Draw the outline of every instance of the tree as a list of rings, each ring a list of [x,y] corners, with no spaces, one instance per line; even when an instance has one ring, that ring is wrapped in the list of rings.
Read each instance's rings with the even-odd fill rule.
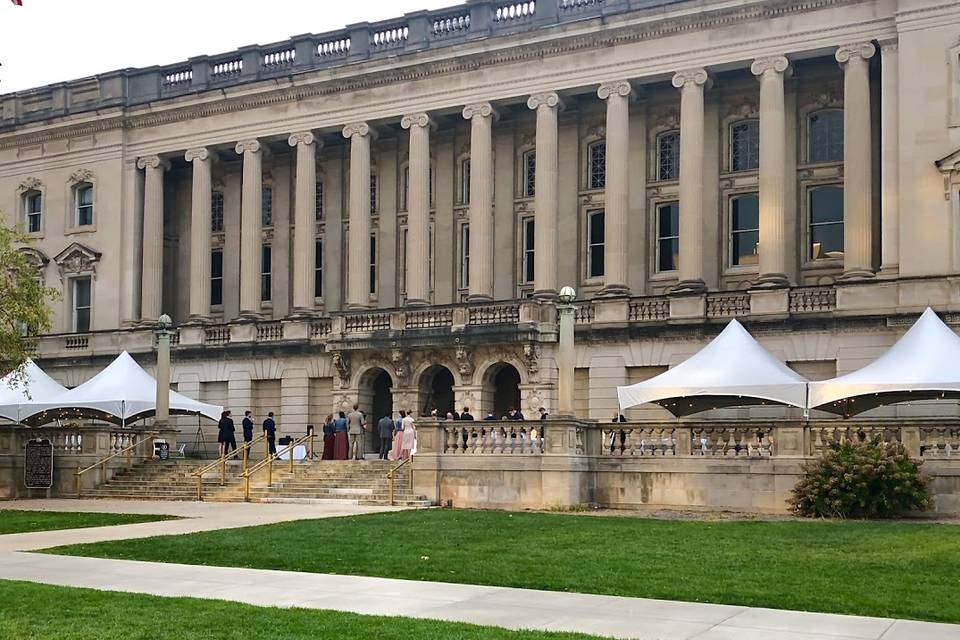
[[[0,280],[0,370],[3,374],[14,372],[13,381],[20,381],[24,362],[33,355],[35,344],[34,337],[50,330],[51,312],[49,303],[59,298],[59,292],[44,285],[34,268],[20,249],[29,244],[29,238],[21,232],[0,223],[0,273],[4,274]]]

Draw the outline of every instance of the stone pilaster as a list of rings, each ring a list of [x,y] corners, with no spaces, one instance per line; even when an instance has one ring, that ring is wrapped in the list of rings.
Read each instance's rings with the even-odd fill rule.
[[[351,143],[350,171],[348,255],[347,294],[347,307],[351,309],[363,309],[369,307],[370,294],[369,285],[370,245],[371,222],[370,217],[370,148],[371,140],[375,135],[375,130],[366,123],[356,123],[345,126],[342,133]]]
[[[409,131],[409,178],[407,198],[408,204],[406,260],[406,283],[407,305],[412,306],[424,306],[430,303],[429,243],[430,175],[430,130],[433,124],[426,112],[403,116],[401,123],[402,128]]]
[[[192,163],[191,235],[190,266],[190,297],[189,312],[191,320],[202,321],[208,317],[210,306],[211,250],[211,222],[212,184],[211,167],[213,158],[209,150],[201,147],[188,150],[185,155],[186,161]]]
[[[787,247],[785,179],[786,181],[786,125],[784,93],[784,76],[789,68],[789,61],[783,56],[774,56],[755,60],[751,67],[751,72],[759,78],[760,90],[759,210],[759,284],[767,286],[786,286],[788,282],[786,265]]]
[[[479,103],[465,106],[462,116],[471,122],[470,173],[470,194],[469,213],[470,235],[469,298],[473,301],[484,301],[493,299],[493,265],[494,253],[493,204],[494,184],[492,123],[499,116],[489,103]]]
[[[235,151],[243,157],[242,180],[241,211],[240,270],[240,315],[246,317],[258,317],[260,307],[260,290],[262,202],[262,166],[263,148],[261,143],[256,139],[237,143]]]
[[[558,223],[558,112],[564,106],[556,92],[547,92],[530,96],[527,107],[536,111],[536,150],[535,209],[535,245],[534,268],[535,296],[550,300],[556,297],[558,289],[557,277]]]
[[[676,73],[672,80],[673,86],[681,90],[681,113],[679,199],[679,282],[676,288],[677,292],[696,292],[704,290],[703,229],[703,186],[704,108],[704,88],[708,80],[708,73],[703,69],[692,69]]]
[[[899,76],[898,43],[896,39],[880,41],[881,57],[881,218],[882,223],[881,238],[881,275],[885,277],[896,277],[899,273]]]
[[[628,81],[604,83],[598,90],[598,97],[607,102],[606,119],[605,193],[604,240],[604,286],[601,295],[616,296],[629,295],[627,264],[627,234],[629,210],[629,104],[633,89]]]
[[[293,301],[294,313],[302,314],[312,311],[314,304],[314,273],[316,254],[315,240],[316,236],[316,151],[321,146],[312,133],[308,131],[291,134],[288,139],[288,144],[296,149],[296,168],[293,255]]]
[[[840,46],[834,56],[844,70],[844,277],[850,279],[872,277],[872,241],[871,218],[872,214],[871,117],[868,61],[876,52],[875,46],[869,41]]]
[[[145,322],[156,321],[162,313],[163,251],[164,172],[168,167],[168,163],[156,155],[138,158],[137,167],[145,171],[144,190],[142,260],[141,311],[141,320]]]

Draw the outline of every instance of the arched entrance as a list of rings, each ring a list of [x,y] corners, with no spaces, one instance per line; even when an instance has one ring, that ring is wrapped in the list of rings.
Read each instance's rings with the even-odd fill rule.
[[[508,414],[511,409],[520,407],[520,392],[519,387],[521,379],[518,371],[512,364],[501,362],[493,365],[485,372],[483,383],[483,393],[482,402],[484,412],[491,412],[498,419]],[[486,413],[482,416],[486,418]]]
[[[443,417],[449,412],[453,412],[455,399],[453,390],[454,380],[453,374],[444,365],[434,365],[426,370],[420,377],[418,389],[418,410],[422,416],[429,415],[435,408],[439,417]]]
[[[374,368],[364,373],[359,381],[358,390],[358,402],[360,411],[365,414],[368,424],[366,435],[365,451],[368,453],[377,451],[379,447],[379,437],[376,427],[377,423],[382,416],[393,413],[392,377],[383,368]]]

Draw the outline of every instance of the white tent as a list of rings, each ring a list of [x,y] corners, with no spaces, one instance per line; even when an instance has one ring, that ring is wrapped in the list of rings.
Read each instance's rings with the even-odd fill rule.
[[[720,407],[771,404],[804,407],[806,403],[807,380],[776,359],[757,342],[737,320],[732,320],[724,330],[704,348],[690,358],[660,375],[643,382],[617,388],[620,407],[624,409],[646,403],[658,403],[678,417]]]
[[[50,377],[29,358],[24,364],[22,372],[12,372],[0,380],[0,417],[13,421],[20,422],[23,406],[32,402],[44,402],[67,391],[68,390]]]
[[[41,424],[57,418],[68,417],[97,417],[108,420],[125,423],[155,414],[156,380],[140,367],[125,350],[110,365],[82,385],[42,402],[32,402],[24,405],[21,414],[26,422]],[[169,400],[170,414],[175,415],[203,415],[216,420],[220,418],[222,407],[198,402],[171,390]]]
[[[960,397],[960,337],[942,322],[932,309],[927,308],[914,325],[888,350],[876,360],[855,372],[824,381],[810,383],[809,407],[849,417],[879,406],[901,402]]]

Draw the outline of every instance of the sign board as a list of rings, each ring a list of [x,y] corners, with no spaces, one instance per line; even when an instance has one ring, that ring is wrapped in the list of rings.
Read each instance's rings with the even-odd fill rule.
[[[161,460],[169,460],[169,444],[164,441],[155,441],[154,444],[155,455]]]
[[[53,445],[46,439],[29,440],[25,445],[24,479],[25,487],[29,489],[50,489],[53,485]]]

